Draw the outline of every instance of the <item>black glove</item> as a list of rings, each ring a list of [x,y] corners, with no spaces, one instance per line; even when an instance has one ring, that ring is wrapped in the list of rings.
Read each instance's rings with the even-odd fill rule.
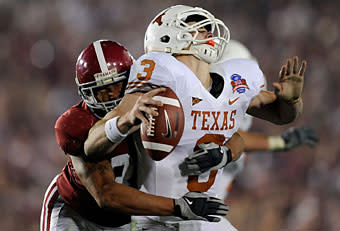
[[[232,161],[232,155],[231,151],[228,147],[224,146],[220,146],[212,142],[210,143],[203,143],[198,145],[198,149],[192,154],[185,158],[184,162],[179,165],[179,167],[182,176],[193,175],[199,175],[208,171],[215,170],[222,168],[227,164]]]
[[[185,220],[201,220],[213,222],[219,222],[221,219],[215,216],[225,216],[229,210],[229,206],[225,205],[223,201],[219,199],[212,197],[200,192],[188,192],[182,197],[178,199],[174,199],[175,215]]]
[[[319,137],[315,130],[313,128],[305,126],[301,126],[303,127],[292,128],[287,131],[282,133],[282,137],[284,141],[285,145],[283,151],[288,151],[298,146],[305,144],[311,147],[314,147],[317,143],[319,141]]]

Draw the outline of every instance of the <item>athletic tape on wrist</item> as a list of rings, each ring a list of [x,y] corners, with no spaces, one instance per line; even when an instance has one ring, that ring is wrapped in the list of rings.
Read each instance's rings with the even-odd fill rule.
[[[285,143],[284,139],[280,136],[270,136],[268,137],[268,141],[269,149],[272,151],[276,151],[283,150],[285,147]]]
[[[105,132],[107,137],[111,142],[115,143],[119,143],[127,137],[128,133],[124,134],[122,134],[119,130],[117,126],[117,122],[120,116],[118,116],[106,121],[105,126]]]

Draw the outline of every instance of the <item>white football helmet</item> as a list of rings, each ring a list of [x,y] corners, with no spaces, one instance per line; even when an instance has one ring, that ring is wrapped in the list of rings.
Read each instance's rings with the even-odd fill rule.
[[[224,49],[230,38],[230,34],[229,30],[221,20],[217,19],[208,11],[198,7],[193,7],[181,5],[177,5],[168,8],[159,13],[152,21],[149,25],[145,34],[144,47],[145,52],[166,52],[172,54],[190,54],[208,63],[213,63],[218,61],[222,55]],[[197,40],[196,38],[199,32],[199,28],[203,27],[206,28],[213,36],[202,40]],[[189,25],[188,22],[196,22],[193,24]]]

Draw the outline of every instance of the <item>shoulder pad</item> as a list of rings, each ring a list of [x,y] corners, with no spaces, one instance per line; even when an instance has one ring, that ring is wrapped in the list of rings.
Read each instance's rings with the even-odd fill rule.
[[[87,138],[89,130],[98,120],[91,112],[87,110],[83,107],[79,107],[79,106],[73,106],[60,116],[56,122],[55,126],[56,138],[59,145],[64,152],[68,154],[75,155],[84,155],[84,143]]]
[[[128,84],[126,88],[126,93],[131,93],[137,91],[141,91],[145,92],[161,86],[166,86],[172,88],[176,86],[175,76],[174,72],[178,69],[176,66],[179,62],[174,57],[169,54],[160,52],[154,52],[145,54],[138,58],[136,62],[132,65],[130,73],[129,78]]]

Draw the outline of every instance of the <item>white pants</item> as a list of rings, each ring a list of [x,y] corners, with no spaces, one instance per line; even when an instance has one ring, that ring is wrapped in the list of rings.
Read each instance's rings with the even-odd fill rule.
[[[166,220],[166,217],[153,217],[137,216],[133,216],[132,221],[131,230],[134,231],[163,231],[237,231],[237,229],[231,225],[231,224],[227,219],[223,217],[220,222],[209,222],[194,220]]]
[[[58,176],[56,176],[51,183],[46,192],[44,198],[41,215],[40,222],[40,231],[130,231],[130,224],[125,225],[120,227],[104,227],[96,224],[82,217],[74,210],[67,204],[64,201],[58,192],[56,181]]]

